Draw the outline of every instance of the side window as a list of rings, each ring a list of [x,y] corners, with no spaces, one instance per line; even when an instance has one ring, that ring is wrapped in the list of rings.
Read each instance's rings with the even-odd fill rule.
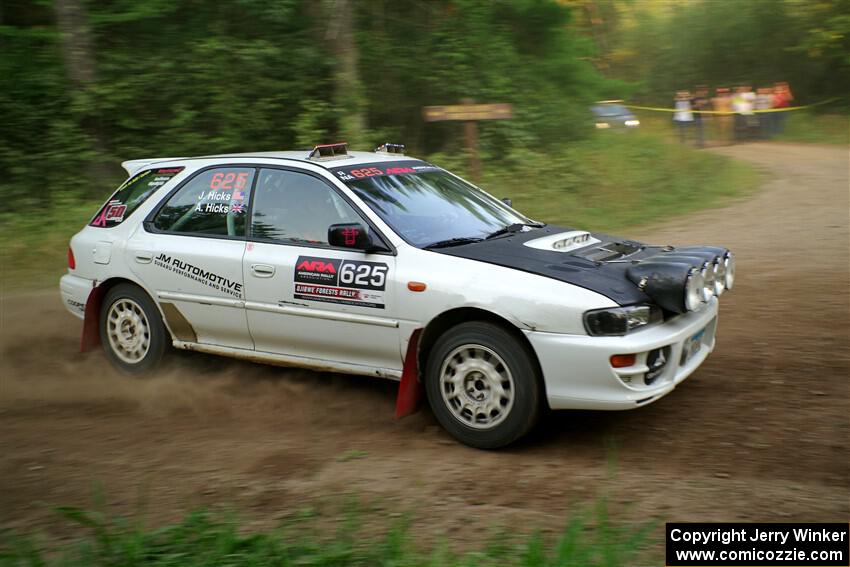
[[[271,169],[263,169],[260,173],[255,193],[255,201],[252,215],[251,236],[258,239],[286,241],[297,243],[328,244],[327,233],[330,225],[340,223],[362,222],[361,218],[352,207],[325,182],[310,175],[291,171]]]
[[[110,228],[118,225],[128,217],[154,192],[183,170],[183,167],[175,167],[146,170],[136,174],[122,184],[92,220],[90,226],[97,227]]]
[[[161,231],[180,233],[232,236],[244,236],[246,227],[251,185],[255,174],[255,168],[226,167],[207,170],[192,179],[173,195],[157,214],[154,220],[154,226]]]

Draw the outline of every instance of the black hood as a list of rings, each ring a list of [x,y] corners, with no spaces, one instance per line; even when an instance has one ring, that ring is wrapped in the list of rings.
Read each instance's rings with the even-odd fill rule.
[[[569,283],[601,294],[621,305],[652,302],[651,298],[627,278],[626,271],[636,261],[659,255],[661,248],[597,233],[591,233],[592,237],[601,241],[567,252],[542,249],[526,246],[526,242],[540,238],[578,230],[548,225],[546,227],[464,245],[434,249],[435,252],[515,269]]]

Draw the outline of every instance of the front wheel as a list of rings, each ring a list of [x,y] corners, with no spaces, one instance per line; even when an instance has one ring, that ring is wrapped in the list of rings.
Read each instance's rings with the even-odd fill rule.
[[[141,374],[153,370],[161,361],[166,349],[166,331],[158,309],[149,296],[139,287],[129,284],[120,284],[108,291],[102,303],[100,325],[100,336],[106,354],[112,364],[124,373],[133,374]]]
[[[439,422],[450,434],[463,443],[477,448],[488,449],[502,447],[525,435],[537,422],[540,411],[540,375],[533,356],[525,345],[503,328],[489,322],[467,322],[450,329],[439,338],[431,351],[426,368],[426,391],[430,406]]]

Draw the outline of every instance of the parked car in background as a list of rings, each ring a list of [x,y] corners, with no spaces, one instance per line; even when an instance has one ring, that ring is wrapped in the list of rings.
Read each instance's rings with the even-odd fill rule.
[[[595,125],[597,129],[629,129],[638,127],[641,124],[635,115],[619,101],[598,101],[591,109],[596,121]]]

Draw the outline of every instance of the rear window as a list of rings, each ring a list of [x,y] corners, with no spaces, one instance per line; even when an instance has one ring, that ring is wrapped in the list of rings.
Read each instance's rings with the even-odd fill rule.
[[[133,176],[120,186],[91,222],[89,226],[109,228],[117,226],[127,218],[152,194],[160,187],[169,181],[185,168],[182,167],[145,170]]]

